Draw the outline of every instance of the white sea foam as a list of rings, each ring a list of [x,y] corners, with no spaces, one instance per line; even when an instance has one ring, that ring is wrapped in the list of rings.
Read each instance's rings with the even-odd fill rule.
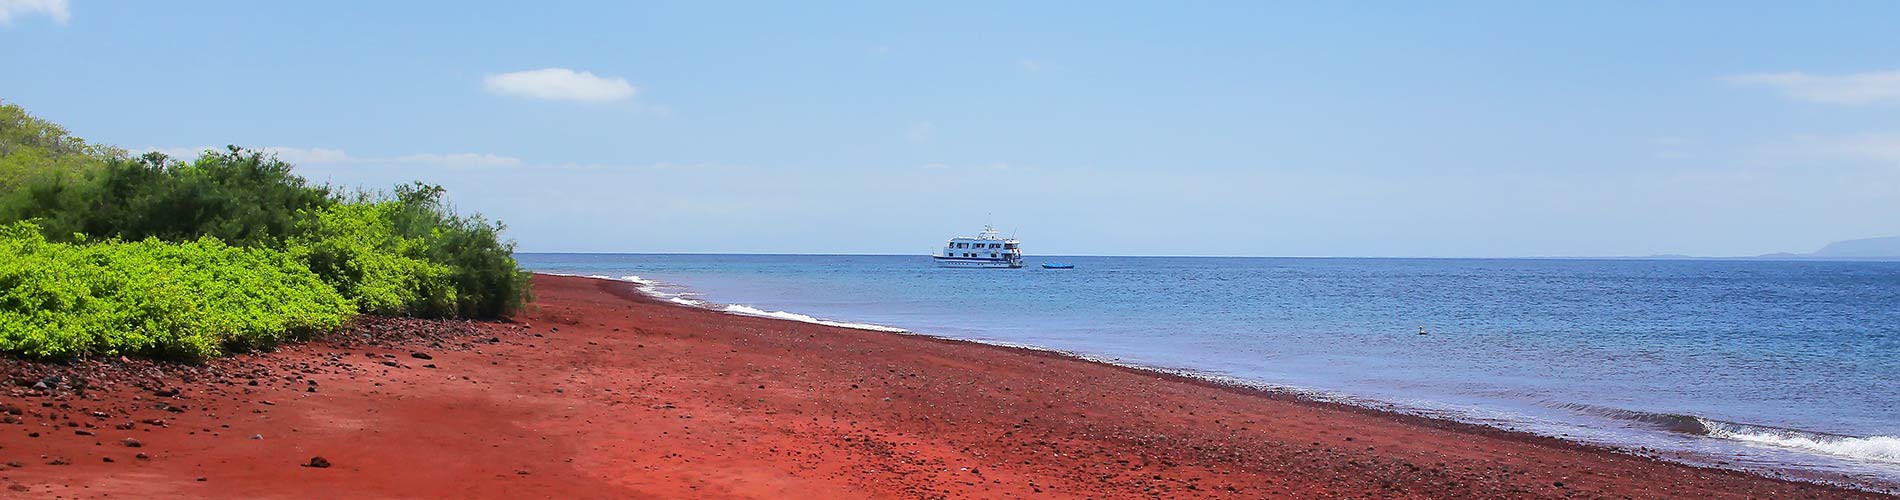
[[[649,296],[678,304],[697,307],[703,307],[708,306],[706,302],[690,298],[694,293],[686,291],[669,291],[661,289],[665,284],[654,280],[646,279],[636,275],[627,275],[619,278],[619,280],[633,283],[640,292]]]
[[[1890,463],[1900,463],[1900,437],[1888,436],[1855,437],[1847,436],[1836,436],[1739,425],[1716,421],[1703,420],[1711,436],[1720,438],[1792,448],[1838,456]]]
[[[905,329],[883,325],[826,320],[803,314],[781,311],[769,311],[749,306],[736,304],[719,306],[702,300],[689,298],[697,293],[683,290],[677,291],[666,290],[672,285],[634,275],[627,275],[616,279],[635,284],[638,291],[652,297],[687,306],[707,308],[733,314],[778,319],[845,328],[896,333],[911,333]],[[615,279],[604,276],[589,276],[604,279]]]
[[[744,305],[728,305],[719,310],[730,313],[751,316],[773,318],[837,327],[876,331],[896,333],[908,333],[908,330],[882,325],[859,323],[840,322],[817,318],[807,315],[782,311],[768,311]]]

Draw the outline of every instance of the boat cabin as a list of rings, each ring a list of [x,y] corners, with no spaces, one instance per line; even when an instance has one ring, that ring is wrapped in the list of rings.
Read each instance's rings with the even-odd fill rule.
[[[974,237],[967,236],[952,238],[946,244],[933,258],[941,265],[948,267],[1022,267],[1021,249],[1017,240],[1001,238],[999,232],[987,224],[983,231]]]

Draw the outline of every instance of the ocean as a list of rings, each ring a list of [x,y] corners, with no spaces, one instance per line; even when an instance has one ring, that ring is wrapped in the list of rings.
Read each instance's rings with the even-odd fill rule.
[[[1900,262],[1502,259],[1367,259],[1139,257],[1030,257],[1025,269],[942,269],[925,256],[519,254],[521,265],[536,271],[623,279],[682,304],[747,314],[1062,351],[1087,358],[1305,393],[1314,397],[1529,432],[1656,454],[1673,460],[1887,489],[1900,485]],[[1038,262],[1073,262],[1075,270],[1044,270]]]

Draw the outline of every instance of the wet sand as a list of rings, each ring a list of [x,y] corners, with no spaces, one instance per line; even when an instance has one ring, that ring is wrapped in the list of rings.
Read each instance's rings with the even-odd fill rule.
[[[0,390],[7,421],[0,429],[0,495],[25,497],[428,498],[1330,498],[1877,498],[1877,494],[1686,466],[1545,438],[1342,406],[1018,349],[732,315],[663,303],[640,296],[627,282],[537,275],[537,305],[510,324],[371,319],[347,333],[266,353],[236,356],[197,366],[98,359],[61,365],[6,361],[13,383]]]

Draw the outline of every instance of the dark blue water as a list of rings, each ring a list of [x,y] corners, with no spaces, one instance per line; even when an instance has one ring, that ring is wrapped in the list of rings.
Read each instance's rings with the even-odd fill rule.
[[[1317,392],[1356,402],[1623,447],[1647,447],[1679,459],[1878,485],[1900,484],[1900,262],[1348,259],[1073,257],[1074,270],[1022,270],[936,269],[926,256],[523,254],[522,265],[540,271],[656,280],[655,292],[703,301],[705,306],[756,314],[783,311],[836,321],[890,326],[925,334],[1052,348],[1116,361]]]

